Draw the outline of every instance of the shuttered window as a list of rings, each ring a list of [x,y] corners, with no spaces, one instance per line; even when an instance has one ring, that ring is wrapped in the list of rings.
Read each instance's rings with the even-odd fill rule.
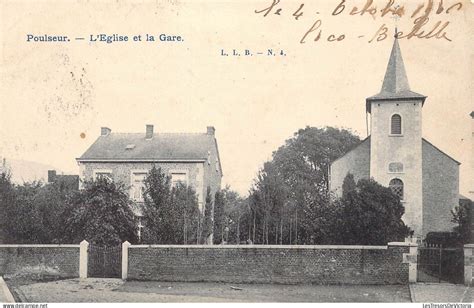
[[[401,120],[401,116],[397,114],[394,114],[391,118],[391,134],[394,135],[401,135],[402,131],[401,130],[401,124],[402,126]]]

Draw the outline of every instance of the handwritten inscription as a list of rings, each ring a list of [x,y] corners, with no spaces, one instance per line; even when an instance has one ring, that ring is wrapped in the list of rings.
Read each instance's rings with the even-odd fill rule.
[[[411,28],[406,31],[395,30],[395,37],[399,39],[409,39],[413,38],[426,39],[438,39],[448,41],[453,41],[448,34],[448,28],[450,21],[445,20],[433,22],[429,20],[433,15],[444,16],[460,11],[463,7],[463,3],[459,2],[447,4],[440,0],[437,1],[431,0],[418,4],[414,10],[410,11],[403,5],[396,4],[394,0],[389,0],[379,7],[373,0],[366,0],[365,4],[361,7],[351,6],[348,0],[338,0],[337,4],[332,11],[330,16],[369,16],[375,20],[386,16],[397,19],[404,18],[410,18],[413,22]],[[313,18],[312,24],[308,29],[301,37],[299,43],[304,44],[311,40],[315,42],[324,40],[328,42],[339,42],[345,40],[348,34],[344,33],[333,33],[323,30],[323,19],[319,17],[311,17],[311,14],[319,16],[319,12],[306,13],[305,8],[305,3],[300,4],[291,10],[283,9],[279,0],[271,0],[268,6],[254,11],[266,18],[276,15],[282,17],[286,15],[297,21],[307,18]],[[358,38],[368,38],[368,43],[384,41],[389,35],[389,28],[386,23],[382,23],[375,32],[368,35],[362,34],[355,35]]]

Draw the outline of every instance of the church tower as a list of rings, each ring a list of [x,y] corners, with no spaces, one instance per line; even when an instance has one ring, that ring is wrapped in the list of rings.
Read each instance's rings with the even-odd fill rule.
[[[405,213],[403,217],[404,222],[414,231],[414,236],[422,237],[423,209],[422,156],[422,109],[426,96],[411,91],[409,85],[398,41],[395,38],[380,93],[366,99],[366,110],[371,116],[370,151],[370,177],[382,185],[390,187],[395,193],[399,195],[405,208]]]

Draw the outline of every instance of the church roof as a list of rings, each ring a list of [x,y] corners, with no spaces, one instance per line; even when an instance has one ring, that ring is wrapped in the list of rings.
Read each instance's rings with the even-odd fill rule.
[[[401,52],[398,41],[398,39],[395,39],[393,45],[383,82],[381,90],[379,93],[366,99],[366,107],[368,112],[370,112],[370,106],[372,101],[382,101],[403,99],[406,100],[421,99],[423,103],[426,97],[418,93],[411,91],[408,81]]]
[[[461,163],[443,151],[427,140],[428,139],[422,138],[422,141],[426,144],[430,145],[432,147],[440,153],[450,159],[456,163],[456,164],[461,165]]]

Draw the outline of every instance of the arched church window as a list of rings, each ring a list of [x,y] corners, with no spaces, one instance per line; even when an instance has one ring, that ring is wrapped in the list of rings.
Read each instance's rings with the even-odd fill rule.
[[[402,181],[400,179],[396,178],[394,179],[392,179],[389,184],[389,187],[395,195],[399,196],[400,200],[403,200],[404,198],[404,185]]]
[[[394,173],[402,173],[403,171],[403,164],[399,162],[393,162],[389,163],[389,172]]]
[[[402,121],[401,116],[398,114],[393,114],[391,118],[391,134],[394,135],[401,135],[402,131],[401,129]]]

